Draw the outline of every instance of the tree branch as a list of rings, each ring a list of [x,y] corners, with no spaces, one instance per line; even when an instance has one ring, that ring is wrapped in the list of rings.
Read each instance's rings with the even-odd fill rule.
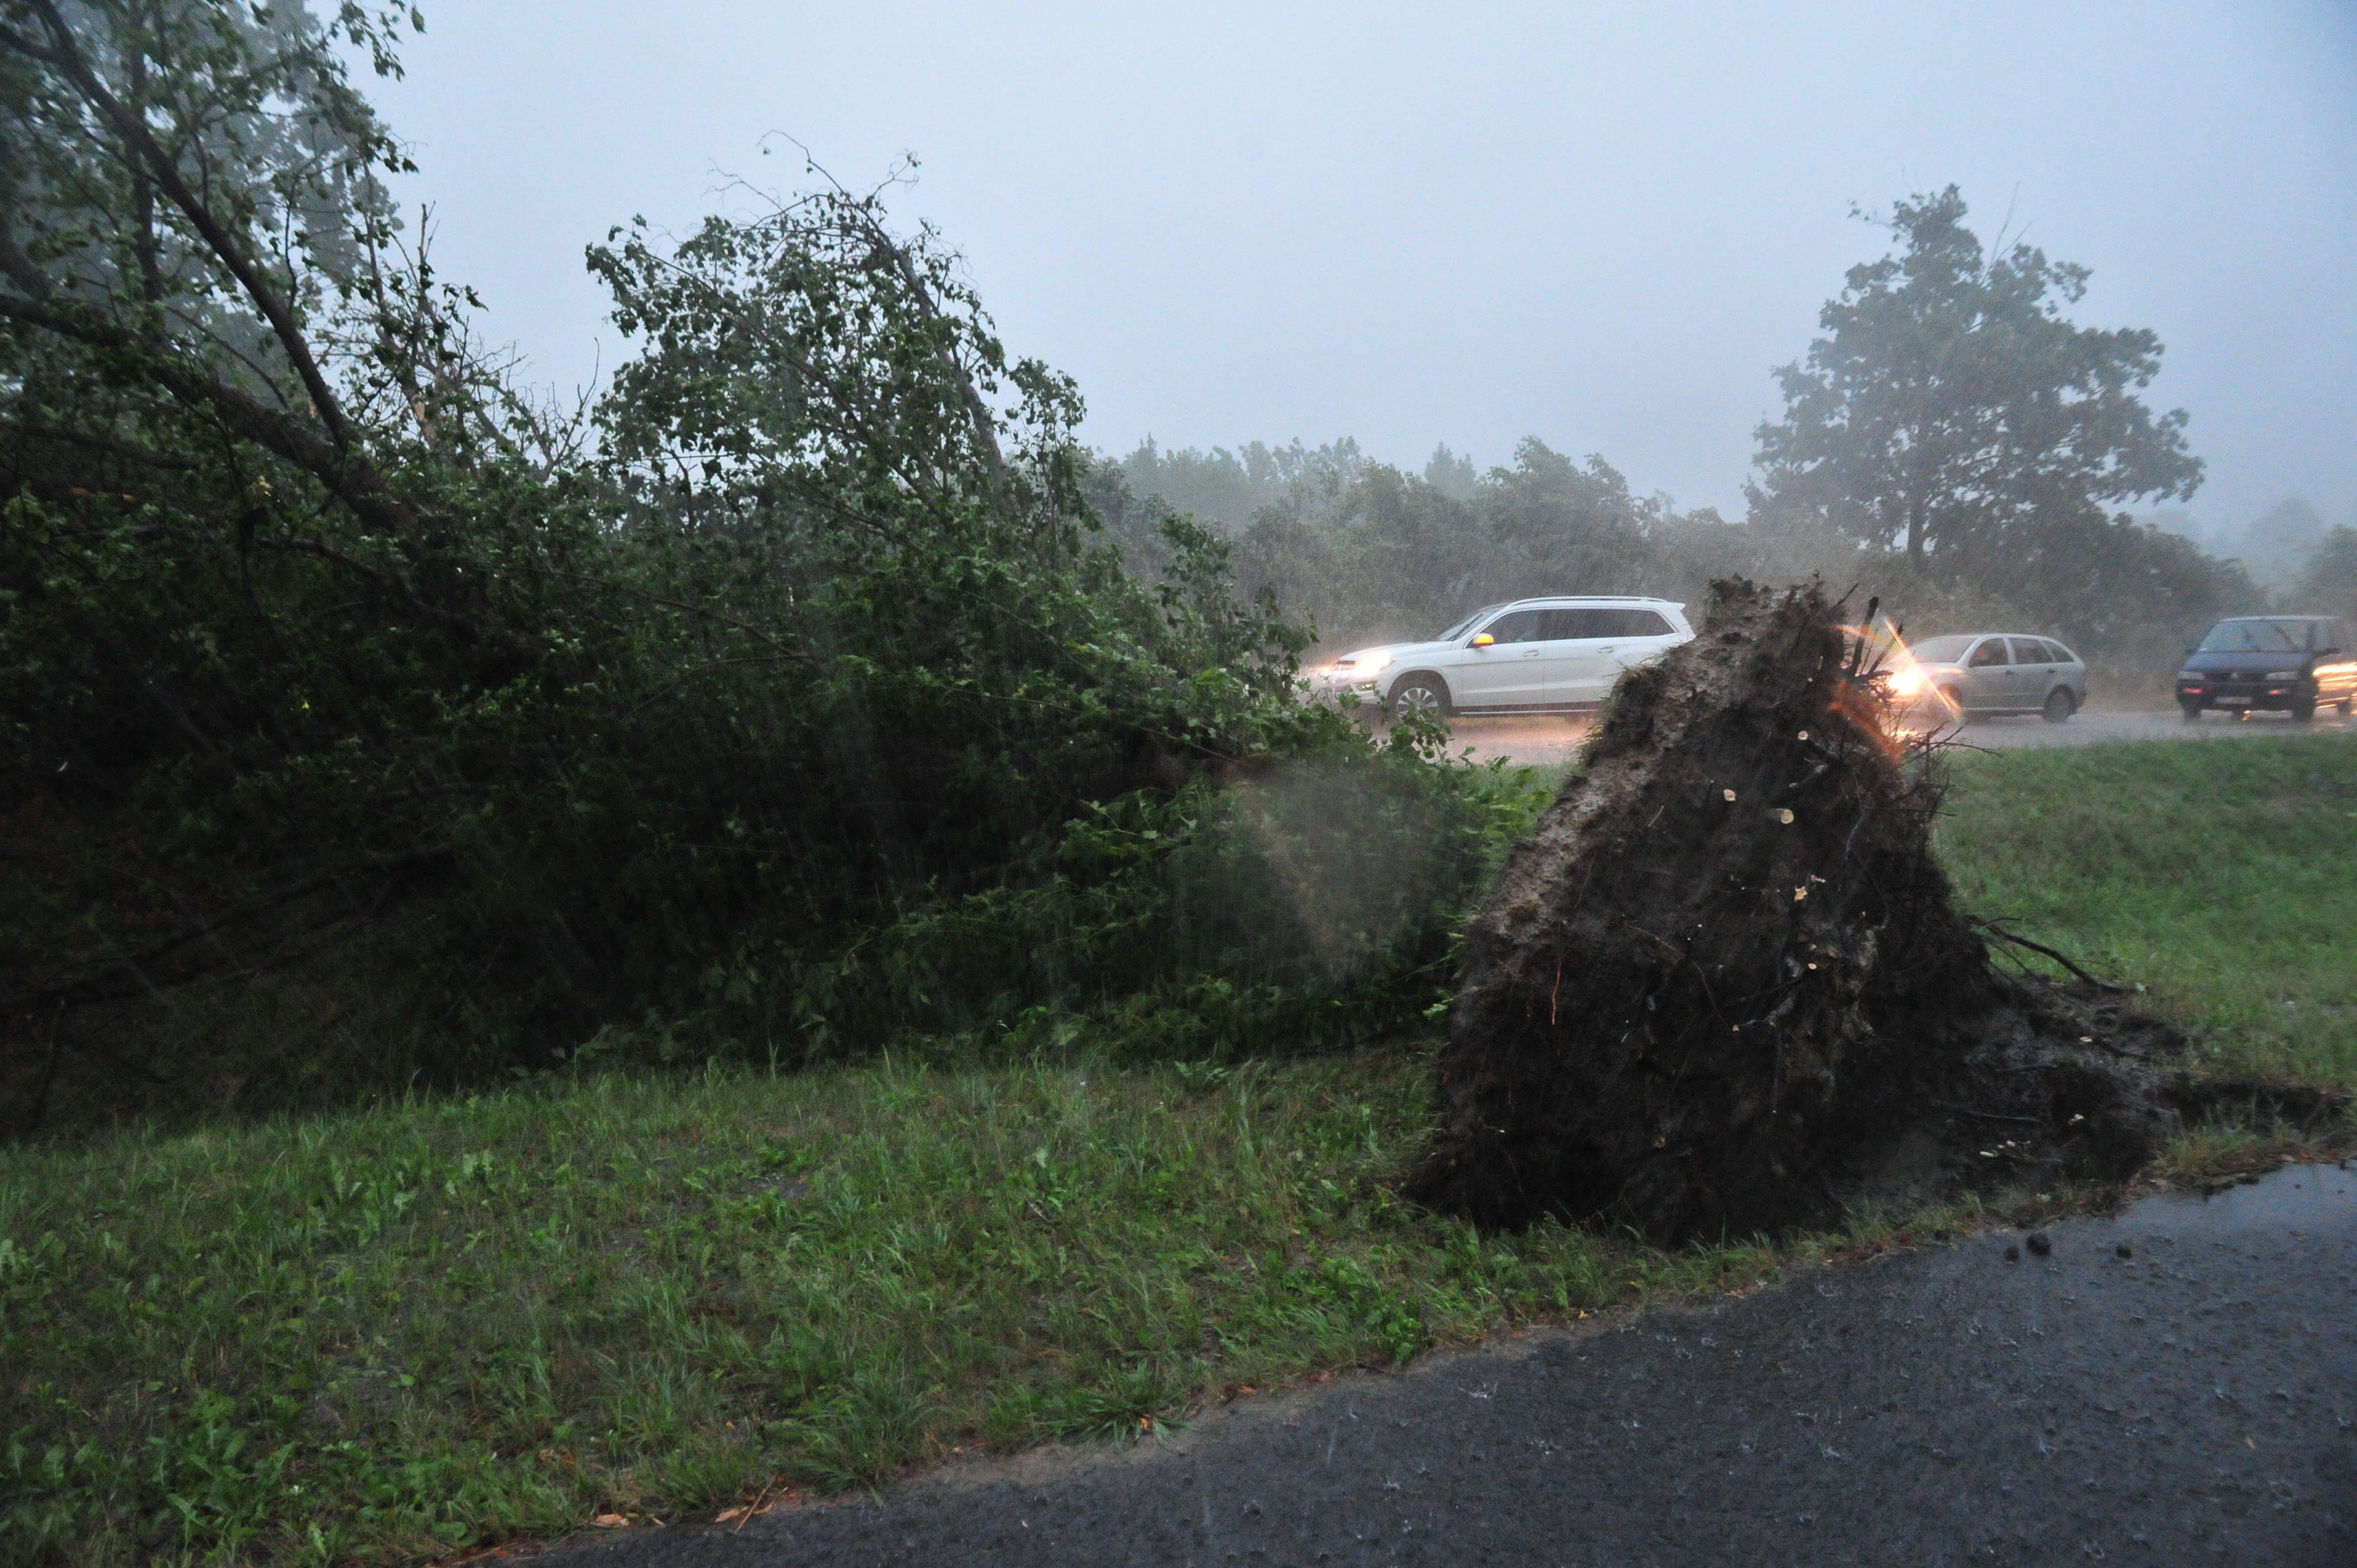
[[[27,0],[40,15],[50,34],[55,50],[50,58],[75,83],[88,102],[108,120],[131,153],[157,187],[188,219],[265,318],[301,381],[332,442],[339,450],[350,446],[350,430],[339,403],[310,350],[289,306],[210,209],[184,180],[177,164],[156,141],[145,120],[126,108],[104,85],[81,52],[53,0]]]
[[[142,993],[201,978],[221,966],[218,962],[179,961],[177,955],[199,943],[222,952],[218,936],[314,895],[341,888],[356,876],[371,873],[393,889],[420,870],[451,861],[455,853],[447,846],[435,846],[395,856],[372,858],[342,865],[250,900],[208,920],[195,921],[172,935],[134,951],[121,951],[75,972],[0,1000],[0,1019],[38,1015],[62,1008],[127,999]],[[352,916],[342,911],[305,929],[311,934],[329,930]],[[265,958],[246,972],[261,972],[276,964]]]

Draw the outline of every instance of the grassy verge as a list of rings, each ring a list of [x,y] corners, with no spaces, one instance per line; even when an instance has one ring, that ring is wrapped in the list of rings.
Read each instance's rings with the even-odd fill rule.
[[[1520,1320],[1573,1316],[1656,1293],[1736,1289],[1840,1238],[1667,1252],[1556,1226],[1489,1240],[1397,1203],[1389,1185],[1426,1136],[1425,1061],[1414,1048],[1236,1068],[874,1067],[798,1075],[592,1079],[321,1118],[0,1153],[0,1560],[414,1561],[488,1540],[565,1530],[602,1511],[668,1519],[791,1484],[854,1487],[961,1450],[1140,1432],[1222,1390],[1401,1358]],[[2257,742],[1967,757],[1943,848],[1971,903],[2148,987],[2152,1004],[2207,1033],[2219,1065],[2346,1082],[2357,1077],[2345,940],[2357,902],[2357,747]],[[2231,1133],[2204,1135],[2232,1156],[2252,1146]],[[1969,1216],[1913,1219],[1919,1232]]]
[[[856,1486],[958,1449],[1126,1434],[1219,1388],[1399,1358],[1515,1317],[1577,1313],[1652,1291],[1729,1287],[1771,1264],[1760,1249],[1668,1255],[1555,1227],[1501,1242],[1403,1208],[1383,1186],[1422,1138],[1422,1071],[1411,1055],[1371,1055],[1239,1070],[855,1069],[774,1079],[732,1073],[685,1082],[618,1079],[147,1143],[127,1136],[69,1157],[20,1151],[0,1165],[5,1336],[16,1544],[84,1562],[132,1556],[141,1541],[276,1560],[404,1559],[502,1534],[560,1531],[599,1511],[663,1516],[753,1493],[777,1474],[823,1487]]]
[[[2206,1068],[2336,1084],[2357,1083],[2357,744],[2305,737],[2216,745],[2128,745],[1964,757],[1937,843],[1965,905],[1980,914],[2015,917],[2015,928],[2102,973],[2146,986],[2145,1004],[2196,1034]]]

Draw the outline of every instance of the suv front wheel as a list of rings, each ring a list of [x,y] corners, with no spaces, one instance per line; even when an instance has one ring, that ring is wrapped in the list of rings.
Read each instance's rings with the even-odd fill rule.
[[[1411,713],[1428,713],[1440,717],[1448,717],[1450,712],[1450,702],[1445,684],[1437,677],[1422,674],[1413,674],[1403,679],[1392,691],[1390,705],[1394,715]]]

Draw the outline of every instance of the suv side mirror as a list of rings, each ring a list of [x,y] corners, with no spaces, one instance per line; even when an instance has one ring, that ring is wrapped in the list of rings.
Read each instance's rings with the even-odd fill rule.
[[[1467,646],[1476,649],[1485,649],[1494,645],[1495,639],[1491,634],[1485,632],[1475,635]]]

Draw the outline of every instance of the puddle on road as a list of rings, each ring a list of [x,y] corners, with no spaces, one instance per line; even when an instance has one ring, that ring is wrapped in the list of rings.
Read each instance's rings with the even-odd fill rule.
[[[2149,1233],[2157,1239],[2178,1238],[2224,1239],[2260,1232],[2341,1233],[2357,1240],[2357,1171],[2329,1165],[2292,1165],[2251,1181],[2209,1194],[2171,1192],[2143,1200],[2108,1223],[2115,1228]]]

